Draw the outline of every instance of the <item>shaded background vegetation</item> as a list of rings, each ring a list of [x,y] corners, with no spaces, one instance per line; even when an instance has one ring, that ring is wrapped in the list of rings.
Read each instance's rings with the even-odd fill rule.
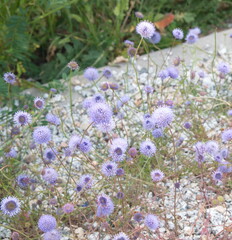
[[[232,16],[232,4],[231,0],[224,1],[222,0],[135,0],[133,1],[125,0],[23,0],[1,0],[0,5],[0,63],[1,75],[7,71],[13,71],[22,81],[31,78],[36,82],[45,83],[62,78],[62,73],[67,63],[71,60],[76,60],[83,69],[90,65],[98,67],[106,64],[117,56],[126,54],[126,50],[123,44],[123,40],[127,39],[134,40],[139,37],[134,34],[134,27],[138,21],[133,12],[140,11],[144,14],[145,18],[154,22],[160,19],[167,13],[173,13],[175,16],[175,21],[167,28],[161,41],[158,46],[161,48],[170,46],[171,40],[171,29],[178,26],[187,31],[188,28],[198,26],[202,29],[203,34],[214,31],[216,27],[221,28],[228,26],[229,16]],[[0,88],[3,89],[2,82]]]

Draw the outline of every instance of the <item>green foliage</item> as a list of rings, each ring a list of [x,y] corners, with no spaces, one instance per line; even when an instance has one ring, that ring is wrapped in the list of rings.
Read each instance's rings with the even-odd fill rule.
[[[67,63],[71,60],[76,60],[80,65],[82,69],[88,66],[93,65],[97,67],[104,65],[119,55],[123,55],[123,40],[127,39],[136,40],[132,35],[135,26],[138,20],[134,17],[134,11],[142,11],[146,18],[154,22],[161,19],[167,13],[172,12],[175,16],[175,20],[167,29],[159,46],[161,48],[167,47],[172,44],[171,31],[174,27],[182,27],[186,32],[189,27],[201,26],[203,34],[217,27],[223,27],[223,24],[232,13],[232,4],[230,1],[212,0],[154,0],[143,0],[139,1],[119,0],[108,1],[98,0],[94,1],[82,0],[34,0],[30,1],[18,0],[2,0],[0,3],[0,9],[1,13],[0,20],[0,65],[1,73],[8,71],[13,71],[23,79],[32,78],[42,83],[53,81],[60,79]],[[2,87],[2,83],[0,83],[0,92],[3,93]]]

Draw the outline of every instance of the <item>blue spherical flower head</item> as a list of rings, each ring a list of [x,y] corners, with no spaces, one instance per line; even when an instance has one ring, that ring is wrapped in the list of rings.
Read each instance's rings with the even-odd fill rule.
[[[59,240],[61,239],[61,235],[59,231],[55,229],[54,229],[50,231],[45,233],[43,237],[43,240]]]
[[[138,152],[136,148],[135,147],[131,147],[128,151],[128,153],[132,158],[136,157]]]
[[[106,133],[110,132],[115,128],[115,124],[112,119],[108,122],[106,122],[98,124],[97,127],[101,132]]]
[[[95,94],[92,98],[92,102],[95,103],[104,103],[105,101],[105,97],[99,93]]]
[[[58,174],[55,169],[51,168],[46,168],[42,170],[42,178],[47,182],[51,184],[53,184],[57,181],[58,175]]]
[[[107,82],[103,82],[100,87],[101,90],[103,91],[107,91],[109,88],[109,83]]]
[[[85,188],[88,189],[92,188],[93,182],[94,184],[93,176],[89,174],[84,174],[86,175],[81,176],[79,183],[81,185]]]
[[[148,85],[144,86],[144,91],[148,94],[153,93],[154,92],[154,88]]]
[[[120,84],[111,82],[110,84],[109,82],[109,88],[112,90],[118,90],[119,89],[119,85]]]
[[[228,173],[232,172],[232,164],[230,162],[226,161],[222,161],[221,160],[220,165],[217,170],[218,171],[222,172],[223,173]]]
[[[155,126],[155,125],[152,118],[147,118],[143,120],[143,128],[146,130],[152,130]]]
[[[87,109],[91,107],[91,105],[92,107],[94,103],[92,97],[90,98],[86,98],[82,103],[83,108]]]
[[[161,34],[159,32],[155,31],[153,35],[152,35],[150,39],[149,37],[149,41],[153,44],[158,44],[161,40]]]
[[[111,78],[113,74],[112,73],[111,69],[107,67],[103,69],[103,76],[107,78],[107,79]]]
[[[219,150],[219,147],[217,142],[215,141],[208,141],[207,143],[206,141],[205,148],[206,152],[212,155],[216,154]]]
[[[169,77],[173,79],[177,79],[179,75],[179,72],[177,68],[173,67],[171,67],[167,68],[167,69]]]
[[[2,212],[5,215],[9,215],[7,216],[12,217],[16,215],[21,211],[20,206],[21,205],[19,200],[15,197],[14,197],[8,196],[10,197],[7,197],[3,199],[2,200],[0,204],[0,208]]]
[[[129,40],[125,40],[124,43],[126,46],[131,47],[129,46],[134,46],[134,42],[133,42]]]
[[[12,85],[15,83],[16,83],[16,78],[15,74],[11,73],[12,72],[8,72],[4,74],[3,77],[4,81]]]
[[[117,102],[117,107],[120,108],[124,105],[129,102],[130,98],[128,95],[125,95],[121,97]]]
[[[127,141],[125,139],[119,138],[115,138],[117,139],[113,139],[112,143],[109,150],[110,155],[114,161],[118,162],[119,161],[123,161],[125,155],[123,154],[125,153],[128,146]]]
[[[227,111],[227,115],[230,116],[232,116],[232,109],[231,109]]]
[[[137,52],[136,48],[133,47],[129,47],[127,51],[127,52],[130,57],[134,57],[136,54],[136,50]]]
[[[151,177],[154,182],[156,182],[160,181],[164,178],[164,174],[161,170],[157,169],[153,170],[151,173]]]
[[[118,167],[117,163],[110,161],[108,161],[102,164],[101,172],[107,177],[111,177],[116,175],[116,172]]]
[[[33,136],[34,142],[39,144],[48,143],[51,139],[51,132],[49,128],[45,126],[39,126],[41,127],[36,127],[33,133]]]
[[[224,131],[223,130],[221,137],[223,142],[227,142],[231,140],[232,140],[232,129],[228,129]]]
[[[173,37],[179,40],[183,39],[184,35],[182,30],[178,28],[177,28],[172,31]]]
[[[74,205],[72,203],[69,203],[65,204],[62,208],[63,212],[67,214],[73,212],[74,210]]]
[[[91,151],[92,147],[92,144],[89,139],[85,138],[81,139],[78,145],[80,151],[84,152],[82,153],[87,153]]]
[[[188,44],[194,44],[198,39],[198,35],[194,34],[196,33],[189,32],[186,37],[185,39]]]
[[[217,181],[222,181],[223,176],[222,172],[221,172],[217,170],[218,171],[214,171],[212,174],[212,177],[214,181],[219,182]]]
[[[118,192],[116,196],[118,199],[123,199],[124,197],[124,193],[122,192]]]
[[[157,75],[163,80],[165,79],[169,76],[169,72],[167,70],[164,70],[160,71],[161,72]]]
[[[99,75],[98,71],[97,69],[93,67],[88,67],[90,68],[85,69],[84,73],[84,77],[90,81],[94,81],[94,80],[98,79]]]
[[[231,71],[230,69],[230,65],[228,63],[224,62],[221,62],[219,63],[217,68],[220,73],[227,74]]]
[[[148,157],[152,157],[155,154],[156,150],[156,146],[149,140],[145,140],[147,141],[142,142],[140,146],[140,152],[144,155]]]
[[[133,220],[137,222],[141,222],[143,219],[143,215],[139,212],[138,212],[134,214],[133,219]]]
[[[125,172],[123,168],[118,168],[116,172],[116,175],[120,177],[120,176],[124,176],[125,174]]]
[[[114,236],[113,240],[129,240],[129,238],[125,233],[121,232],[120,233]]]
[[[195,27],[195,28],[189,30],[189,32],[193,33],[194,34],[199,35],[201,33],[201,29],[199,27]]]
[[[55,229],[57,224],[56,219],[51,215],[42,215],[39,219],[38,224],[38,228],[42,231],[46,233],[47,232],[51,231]]]
[[[159,128],[164,128],[171,124],[171,123],[174,119],[174,114],[172,110],[168,107],[161,107],[159,108],[158,108],[153,112],[152,117],[154,124]]]
[[[186,129],[190,129],[192,126],[193,125],[189,122],[186,122],[185,121],[184,126]]]
[[[34,99],[34,104],[35,108],[39,109],[43,109],[45,105],[45,100],[43,98],[37,97]]]
[[[153,130],[152,133],[152,134],[154,138],[158,138],[163,137],[163,130],[161,128],[157,128]]]
[[[220,163],[222,160],[223,162],[223,158],[220,152],[213,152],[212,154],[214,158],[214,160]]]
[[[155,31],[155,27],[154,26],[151,22],[145,21],[141,21],[141,22],[137,24],[136,28],[136,32],[143,38],[150,38],[154,35]]]
[[[77,183],[75,190],[78,192],[81,192],[83,189],[84,188],[82,183]]]
[[[197,142],[194,146],[194,149],[197,154],[204,155],[204,154],[206,151],[206,147],[205,143],[201,142]]]
[[[88,113],[90,120],[96,124],[107,123],[109,123],[111,119],[113,114],[111,109],[107,104],[103,103],[96,103],[88,109]]]
[[[10,151],[5,153],[5,156],[8,158],[16,158],[17,156],[17,151],[13,148],[11,148]]]
[[[159,226],[159,222],[158,218],[154,215],[153,214],[149,214],[145,216],[144,222],[145,226],[146,226],[151,230],[156,230]]]
[[[24,189],[28,188],[31,182],[31,180],[29,176],[28,175],[24,175],[23,174],[19,175],[16,179],[16,181],[18,185],[20,188]]]
[[[136,17],[141,19],[145,17],[144,16],[141,12],[136,11],[138,12],[135,12],[135,15]]]
[[[50,123],[57,126],[60,125],[61,122],[59,117],[53,114],[49,113],[46,115],[46,120]]]
[[[49,164],[56,159],[57,152],[56,150],[51,148],[47,148],[44,152],[43,156],[44,160],[43,158],[45,164]]]
[[[13,119],[14,123],[18,126],[25,126],[31,123],[32,122],[32,118],[30,114],[24,111],[19,111],[15,113]]]
[[[102,194],[98,196],[97,201],[97,214],[96,212],[97,217],[104,217],[108,216],[113,213],[114,209],[114,205],[111,199],[107,195],[103,194]]]
[[[226,159],[229,155],[229,153],[228,149],[224,148],[223,148],[220,152],[223,159]]]

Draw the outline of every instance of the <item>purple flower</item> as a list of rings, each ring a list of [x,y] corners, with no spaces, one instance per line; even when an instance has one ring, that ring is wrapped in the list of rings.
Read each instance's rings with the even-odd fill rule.
[[[176,146],[178,147],[183,143],[184,139],[185,138],[181,136],[181,138],[180,136],[176,142]]]
[[[124,193],[122,192],[118,192],[116,196],[118,199],[123,199],[124,197]]]
[[[119,87],[118,83],[109,83],[109,88],[113,90],[118,90],[119,88]]]
[[[198,71],[198,74],[200,78],[204,78],[205,76],[205,72],[204,71],[200,71],[199,73]]]
[[[97,217],[103,217],[108,216],[113,213],[114,209],[114,205],[111,199],[107,195],[103,194],[102,194],[98,196],[97,201],[97,214],[96,212]]]
[[[43,157],[44,158],[44,162],[45,164],[49,164],[56,159],[57,152],[56,150],[51,148],[47,148],[44,152]]]
[[[15,197],[9,196],[3,199],[2,200],[0,204],[0,209],[4,215],[9,215],[7,216],[12,217],[16,215],[21,211],[20,206],[21,206],[20,201]]]
[[[214,152],[212,153],[214,157],[214,160],[220,163],[223,159],[223,158],[220,152]]]
[[[72,203],[69,203],[65,204],[62,208],[63,212],[67,214],[73,212],[74,210],[74,205]]]
[[[232,109],[231,109],[227,111],[227,115],[230,116],[232,116]]]
[[[134,42],[133,42],[129,40],[125,40],[124,43],[125,45],[130,46],[134,46]]]
[[[221,181],[223,177],[223,176],[222,172],[221,172],[217,170],[218,171],[214,171],[212,174],[212,176],[213,180],[217,182],[217,181]]]
[[[15,82],[16,84],[16,77],[14,73],[8,72],[4,74],[3,77],[4,81],[5,81],[10,84],[13,85]]]
[[[179,75],[179,72],[177,68],[174,67],[171,67],[167,68],[167,69],[169,77],[171,77],[173,79],[177,79]]]
[[[111,69],[107,67],[103,69],[103,76],[104,76],[108,79],[112,77],[112,71],[110,70]]]
[[[107,177],[110,177],[115,176],[117,171],[118,167],[117,163],[116,163],[112,161],[108,161],[104,163],[103,163],[101,168],[101,172]]]
[[[76,191],[79,192],[81,192],[83,189],[83,185],[81,183],[77,183],[76,187]]]
[[[114,129],[115,125],[115,124],[112,120],[112,119],[108,122],[106,122],[98,124],[97,127],[101,132],[105,133],[110,132]]]
[[[88,109],[88,113],[90,120],[96,124],[105,123],[109,123],[111,119],[113,114],[111,109],[107,104],[103,103],[96,103]]]
[[[71,137],[69,143],[69,147],[71,151],[76,151],[74,150],[78,149],[83,152],[86,153],[90,151],[91,151],[92,147],[92,144],[89,139],[80,137],[80,136],[75,135]]]
[[[222,161],[219,163],[220,165],[217,170],[218,171],[222,172],[223,173],[228,173],[232,172],[232,164],[230,162],[226,161]]]
[[[151,22],[145,21],[141,21],[141,22],[137,24],[136,28],[136,32],[143,38],[151,38],[155,32],[155,28],[153,24]]]
[[[148,119],[144,119],[143,122],[143,128],[146,130],[152,130],[154,127],[154,123],[152,119],[153,118],[146,118]]]
[[[160,42],[161,40],[161,34],[159,32],[155,31],[153,35],[152,35],[150,39],[149,37],[149,41],[153,44],[156,44]]]
[[[34,106],[38,109],[43,109],[45,105],[45,100],[43,98],[37,97],[34,99]]]
[[[83,108],[87,109],[91,107],[91,105],[92,107],[94,103],[92,98],[86,98],[82,103]]]
[[[117,102],[117,107],[119,108],[123,106],[125,104],[129,102],[130,98],[128,95],[125,95],[121,97]]]
[[[199,27],[195,27],[195,28],[189,30],[189,32],[194,34],[198,35],[202,32],[201,31]]]
[[[57,181],[58,175],[55,169],[51,168],[46,168],[42,170],[42,178],[47,182],[51,184],[53,184]]]
[[[113,239],[111,240],[129,240],[129,238],[125,233],[121,232],[119,234],[115,235]]]
[[[185,122],[184,125],[185,128],[188,129],[192,128],[192,124],[189,122]]]
[[[51,88],[50,91],[54,93],[58,92],[57,91],[55,88]]]
[[[136,54],[136,48],[132,47],[129,47],[127,51],[127,52],[130,57],[134,57]]]
[[[217,68],[220,73],[227,74],[231,71],[230,69],[230,65],[228,63],[224,62],[221,62],[219,63]]]
[[[146,85],[145,87],[144,85],[144,90],[147,94],[152,93],[154,92],[154,88],[148,85]]]
[[[105,82],[101,84],[100,89],[103,91],[107,91],[109,88],[109,83],[107,82]]]
[[[51,139],[51,132],[49,128],[45,126],[38,126],[40,127],[36,127],[33,133],[33,136],[34,142],[39,144],[48,143]]]
[[[69,157],[72,156],[73,152],[69,147],[68,147],[64,149],[64,153],[65,157]]]
[[[175,38],[179,40],[183,39],[184,35],[182,30],[178,28],[177,28],[173,30],[172,33],[174,37]]]
[[[151,230],[156,230],[159,226],[159,222],[158,218],[154,215],[153,214],[149,214],[145,216],[144,222],[145,226],[146,226]]]
[[[143,216],[140,212],[136,212],[138,213],[135,213],[133,217],[134,221],[139,222],[141,222],[143,220]]]
[[[32,118],[30,114],[24,111],[19,111],[15,113],[13,119],[14,123],[18,126],[24,126],[30,124],[32,122]]]
[[[221,153],[221,156],[225,159],[228,157],[229,153],[228,149],[224,148],[225,149],[222,149],[220,153]]]
[[[154,182],[156,182],[160,181],[164,178],[164,174],[161,170],[157,169],[153,170],[151,173],[151,177]]]
[[[156,150],[156,146],[149,140],[145,140],[147,141],[142,142],[140,146],[140,152],[144,155],[148,157],[152,157],[155,154]]]
[[[188,44],[194,44],[198,39],[198,35],[197,35],[193,33],[189,32],[186,37],[185,39]]]
[[[205,143],[201,142],[197,142],[194,146],[194,149],[197,154],[202,155],[206,152],[206,147]]]
[[[128,153],[132,158],[136,157],[136,156],[138,152],[136,148],[135,147],[131,147],[128,151]]]
[[[82,175],[79,181],[79,184],[83,186],[84,188],[88,189],[92,188],[92,186],[94,182],[92,175],[88,174],[84,174],[86,175]]]
[[[23,189],[29,188],[28,187],[31,181],[30,177],[28,175],[24,175],[23,174],[19,175],[16,179],[16,181],[19,187]]]
[[[135,15],[136,17],[141,19],[145,17],[144,16],[141,12],[136,11],[138,12],[135,12]]]
[[[67,65],[68,68],[72,70],[76,70],[79,69],[79,64],[78,66],[77,62],[73,61],[70,61]]]
[[[213,155],[219,151],[219,147],[217,142],[215,141],[208,141],[208,143],[207,141],[205,145],[206,151],[207,152],[212,155]]]
[[[221,135],[222,140],[223,142],[227,142],[231,140],[232,140],[232,129],[226,129],[228,130],[224,130]]]
[[[54,230],[56,227],[57,223],[55,218],[51,215],[43,215],[39,218],[38,225],[39,229],[44,232],[48,232]]]
[[[94,80],[98,79],[99,75],[98,70],[96,68],[92,67],[87,67],[89,68],[85,69],[84,73],[84,77],[90,81],[94,81]]]
[[[45,233],[43,237],[43,240],[60,240],[61,238],[60,232],[58,230],[54,229],[50,231]]]
[[[125,175],[125,173],[124,169],[120,168],[119,167],[116,171],[116,175],[120,177],[121,176]]]
[[[161,71],[160,72],[158,76],[163,80],[166,79],[169,75],[169,74],[167,70],[163,70]]]
[[[161,107],[159,108],[158,108],[153,112],[152,117],[154,124],[155,124],[160,128],[164,128],[168,126],[174,119],[174,114],[172,110],[168,107]]]
[[[96,94],[91,98],[93,103],[104,103],[105,101],[105,97],[99,93]]]
[[[161,128],[157,128],[153,130],[152,133],[152,134],[154,138],[158,138],[163,137],[163,130]]]
[[[5,156],[8,158],[16,158],[17,156],[17,151],[13,148],[11,148],[10,151],[5,153]]]
[[[48,122],[57,126],[60,125],[61,121],[60,122],[60,118],[53,114],[49,113],[46,115],[46,119]]]

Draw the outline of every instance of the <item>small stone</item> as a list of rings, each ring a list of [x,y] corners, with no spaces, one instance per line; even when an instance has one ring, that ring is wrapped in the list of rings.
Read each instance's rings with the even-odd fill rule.
[[[84,239],[85,238],[84,235],[84,230],[80,227],[76,229],[75,232],[75,233],[79,240],[80,239]]]

